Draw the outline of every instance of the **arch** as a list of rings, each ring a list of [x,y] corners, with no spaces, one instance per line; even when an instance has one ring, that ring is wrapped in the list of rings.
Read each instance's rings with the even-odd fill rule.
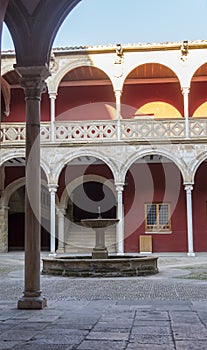
[[[135,114],[139,113],[142,114],[153,114],[153,117],[156,118],[182,118],[182,116],[178,109],[176,108],[172,105],[168,103],[161,101],[154,101],[145,104],[139,108],[137,112]]]
[[[9,201],[11,197],[14,193],[16,191],[23,186],[25,186],[25,177],[18,178],[20,179],[15,180],[8,185],[4,190],[3,195],[1,199],[1,205],[8,207]],[[41,180],[41,184],[46,187],[47,187],[47,183],[43,180]]]
[[[167,158],[173,162],[177,167],[181,173],[182,175],[183,181],[185,184],[185,180],[187,177],[187,172],[185,163],[182,160],[179,164],[177,157],[176,159],[171,151],[171,153],[163,149],[154,149],[153,148],[146,150],[141,150],[143,151],[137,153],[133,153],[128,159],[127,161],[122,168],[120,172],[123,183],[125,182],[125,179],[127,172],[133,164],[134,163],[139,159],[140,159],[146,156],[154,155],[158,155],[163,156]]]
[[[66,209],[67,205],[68,195],[68,193],[70,193],[81,184],[89,181],[98,182],[106,185],[113,193],[116,199],[116,193],[115,188],[112,182],[109,180],[99,175],[95,175],[91,174],[92,175],[87,175],[81,176],[71,181],[66,187],[63,192],[59,202],[60,207]]]
[[[207,151],[205,151],[201,153],[197,156],[196,155],[196,159],[192,161],[189,165],[189,169],[191,169],[191,180],[190,178],[192,185],[194,182],[195,176],[197,171],[199,167],[207,158]]]
[[[14,71],[14,65],[16,62],[16,61],[14,58],[13,60],[11,59],[7,61],[2,60],[1,75],[4,77],[6,74],[11,72]]]
[[[7,161],[13,158],[25,158],[25,150],[23,149],[14,149],[16,150],[11,150],[7,151],[3,154],[1,156],[0,162],[0,166],[1,166]]]
[[[0,161],[0,166],[1,166],[7,161],[13,158],[25,158],[25,150],[23,149],[15,149],[15,152],[14,150],[10,150],[6,152],[4,153],[6,154],[2,154]],[[49,166],[41,156],[40,165],[41,167],[44,172],[47,179],[47,182],[50,183],[50,170]]]
[[[190,86],[194,78],[199,77],[199,76],[204,74],[202,74],[203,72],[206,76],[206,72],[204,72],[205,68],[206,64],[207,66],[206,56],[203,57],[201,54],[200,58],[198,54],[196,57],[196,63],[192,68],[191,74],[189,78],[190,84],[189,84]],[[203,69],[204,67],[204,71]]]
[[[22,177],[16,180],[11,183],[5,188],[3,196],[1,200],[2,201],[2,205],[8,207],[8,204],[11,197],[14,192],[20,188],[20,187],[25,186],[25,177]]]
[[[147,69],[144,67],[149,67],[153,65],[160,66],[158,67],[163,67],[163,68],[165,72],[165,75],[168,70],[167,78],[176,78],[179,83],[181,84],[181,78],[180,73],[176,68],[171,66],[166,62],[162,60],[155,60],[151,61],[151,58],[148,62],[147,59],[146,57],[145,60],[144,60],[137,65],[137,61],[135,64],[132,64],[129,71],[125,73],[125,74],[123,77],[123,85],[125,84],[127,79],[131,76],[133,72],[136,73],[136,70],[141,70],[141,68],[142,66],[145,71]],[[154,75],[155,78],[155,74],[156,73],[152,72],[151,73],[149,71],[147,76],[149,76],[149,73],[151,74],[152,79]],[[160,77],[160,72],[159,74],[159,79]],[[172,73],[171,75],[169,74]]]
[[[85,67],[89,66],[100,70],[104,73],[105,73],[111,84],[113,87],[113,83],[108,73],[103,67],[96,65],[91,61],[89,57],[84,57],[75,60],[71,62],[68,60],[62,64],[59,70],[55,74],[55,76],[53,75],[46,80],[46,82],[48,86],[48,92],[51,93],[57,93],[59,85],[64,76],[71,71],[78,68]]]
[[[61,159],[60,159],[54,172],[53,177],[54,183],[58,183],[59,178],[64,166],[71,162],[73,160],[79,157],[83,156],[87,156],[96,158],[102,161],[108,166],[112,173],[114,178],[115,184],[118,177],[118,169],[116,163],[106,155],[103,153],[95,151],[85,149],[83,150],[75,151],[70,154],[66,155]]]

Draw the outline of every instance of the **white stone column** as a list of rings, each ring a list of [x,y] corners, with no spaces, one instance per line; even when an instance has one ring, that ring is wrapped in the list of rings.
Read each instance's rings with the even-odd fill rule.
[[[188,184],[190,185],[185,185],[186,196],[187,210],[187,225],[188,243],[188,251],[187,255],[190,256],[195,256],[193,245],[193,229],[192,210],[192,192],[193,188],[192,184]]]
[[[51,141],[54,142],[55,140],[55,102],[57,94],[53,92],[51,92],[49,93],[50,101],[50,109],[51,125]]]
[[[0,252],[3,253],[8,252],[8,213],[9,207],[5,206],[1,205],[3,206],[0,206]]]
[[[117,197],[117,219],[119,219],[119,220],[118,224],[117,222],[116,231],[117,250],[118,255],[119,254],[123,254],[124,252],[124,224],[123,205],[123,185],[116,185]]]
[[[64,253],[65,251],[65,236],[64,232],[65,228],[65,216],[66,212],[64,208],[59,208],[57,209],[58,221],[58,247],[57,252],[60,253]]]
[[[190,88],[188,87],[184,87],[183,86],[182,91],[184,102],[184,110],[185,126],[185,138],[189,138],[189,94]]]
[[[56,232],[55,227],[56,229],[56,210],[55,203],[57,188],[58,186],[54,184],[49,184],[48,187],[50,194],[50,252],[53,256],[55,253],[55,248]]]
[[[121,120],[120,122],[121,118],[121,97],[122,91],[120,90],[115,90],[116,106],[116,111],[117,127],[117,139],[120,140],[121,138]]]

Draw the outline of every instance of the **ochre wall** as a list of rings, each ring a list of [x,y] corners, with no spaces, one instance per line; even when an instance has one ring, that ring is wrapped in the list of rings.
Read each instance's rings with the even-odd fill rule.
[[[145,104],[149,102],[156,101],[162,101],[171,104],[178,109],[183,116],[183,97],[181,92],[179,83],[164,83],[162,84],[144,84],[134,85],[136,84],[129,85],[125,85],[123,91],[122,99],[122,103],[128,105],[132,106],[138,109]],[[123,116],[125,119],[126,117],[124,114]]]
[[[112,105],[115,110],[115,97],[111,84],[104,86],[94,86],[72,87],[59,87],[56,102],[56,120],[106,120],[111,119],[110,113],[106,106],[108,104]],[[156,101],[162,101],[173,105],[183,116],[183,97],[179,83],[165,83],[161,84],[153,84],[125,85],[121,99],[122,107],[122,114],[123,118],[131,118],[140,107],[149,102]],[[4,122],[25,122],[25,105],[23,89],[19,88],[11,89],[11,96],[10,115],[4,118]],[[189,94],[189,116],[193,115],[194,112],[206,99],[207,82],[193,82]],[[41,109],[41,121],[50,121],[50,99],[47,92],[42,94]]]
[[[207,82],[193,82],[191,85],[189,96],[189,115],[192,116],[195,111],[202,103],[206,102],[207,98],[206,96],[207,88]]]

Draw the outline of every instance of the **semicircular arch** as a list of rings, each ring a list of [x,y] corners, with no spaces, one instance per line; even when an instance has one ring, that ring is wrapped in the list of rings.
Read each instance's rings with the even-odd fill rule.
[[[14,151],[15,150],[10,150],[6,152],[1,156],[0,165],[1,166],[6,162],[11,159],[16,158],[25,158],[25,150],[23,149],[17,149]],[[49,179],[50,169],[47,163],[46,163],[42,157],[41,157],[40,161],[40,165],[45,174],[48,183],[50,182]]]
[[[66,187],[63,192],[59,202],[60,207],[66,209],[67,205],[68,197],[71,192],[80,185],[84,183],[92,181],[101,183],[108,187],[113,193],[116,198],[116,191],[114,185],[111,180],[109,180],[99,175],[89,174],[91,175],[87,175],[81,176],[71,181]]]
[[[121,171],[121,176],[124,183],[127,172],[134,163],[138,160],[146,156],[155,155],[159,155],[167,158],[173,162],[177,167],[181,173],[182,175],[183,181],[184,183],[187,177],[187,171],[186,166],[184,162],[179,160],[170,153],[163,149],[148,149],[137,153],[137,152],[132,154],[128,159],[126,163],[122,166]]]
[[[176,65],[169,64],[167,61],[159,59],[156,60],[156,59],[152,61],[150,57],[148,61],[145,57],[145,59],[137,64],[137,62],[130,65],[129,65],[128,69],[123,76],[123,85],[131,74],[135,71],[141,69],[142,66],[148,66],[156,65],[162,67],[172,73],[172,77],[176,78],[177,80],[180,84],[181,86],[182,76],[179,70]]]
[[[104,164],[108,166],[112,173],[115,183],[118,176],[117,174],[118,174],[117,164],[111,159],[106,155],[104,153],[88,150],[84,150],[80,151],[76,151],[68,155],[64,155],[64,157],[60,159],[56,168],[54,172],[53,177],[54,183],[58,183],[59,178],[62,171],[66,165],[76,158],[84,156],[93,157],[102,161],[103,161]]]
[[[207,160],[207,151],[205,151],[201,153],[189,164],[189,169],[191,169],[191,182],[194,183],[195,176],[198,169],[201,164],[206,160]]]
[[[1,205],[8,207],[9,202],[11,197],[14,193],[16,191],[23,186],[25,186],[26,181],[25,177],[21,177],[21,178],[15,180],[9,184],[7,186],[4,190],[4,193],[1,199]],[[42,178],[41,182],[41,186],[42,185],[46,187],[47,187],[47,183]]]
[[[80,68],[85,66],[88,67],[93,67],[93,68],[101,70],[107,77],[111,83],[112,87],[113,85],[113,84],[108,72],[102,67],[96,64],[96,65],[88,58],[84,58],[80,59],[80,58],[71,62],[69,61],[64,62],[61,66],[59,70],[60,71],[57,71],[55,75],[53,75],[46,80],[46,81],[48,88],[49,94],[50,92],[57,93],[58,88],[61,81],[66,74],[75,69]]]

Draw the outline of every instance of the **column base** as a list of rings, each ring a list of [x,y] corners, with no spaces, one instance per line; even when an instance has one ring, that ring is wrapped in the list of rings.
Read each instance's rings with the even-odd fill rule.
[[[65,253],[65,249],[63,248],[58,248],[56,252],[59,254]]]
[[[107,259],[108,257],[108,250],[106,249],[102,250],[104,249],[100,250],[102,249],[99,250],[97,249],[93,249],[92,254],[92,259]]]
[[[49,256],[57,256],[57,253],[55,252],[51,252],[50,251]]]
[[[47,302],[46,298],[42,297],[26,297],[22,296],[18,301],[17,306],[18,309],[42,309],[47,306]]]
[[[187,256],[191,257],[195,257],[195,253],[193,252],[189,252],[188,251]]]

